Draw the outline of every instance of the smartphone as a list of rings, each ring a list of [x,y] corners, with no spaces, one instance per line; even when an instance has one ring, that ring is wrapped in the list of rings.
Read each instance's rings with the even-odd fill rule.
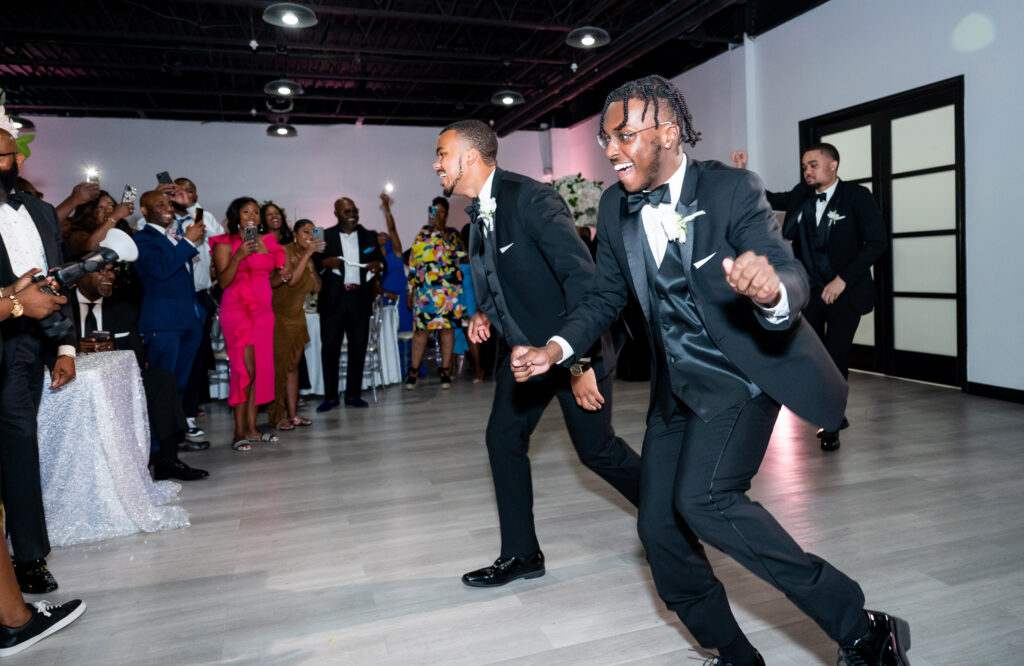
[[[163,171],[156,174],[156,177],[159,184],[173,184],[173,182],[168,171]]]
[[[245,227],[243,230],[243,239],[245,242],[252,241],[256,241],[258,238],[258,229],[254,226],[249,227]]]
[[[86,173],[86,182],[99,184],[99,172],[93,169],[89,169]]]
[[[438,206],[436,205],[430,205],[428,208],[428,212],[430,216],[436,216],[438,212]]]
[[[312,238],[314,242],[322,242],[324,239],[324,228],[314,226],[312,230]]]
[[[204,222],[204,210],[200,207],[196,207],[194,215],[194,219],[193,217],[195,223]]]
[[[134,202],[137,196],[137,188],[127,183],[124,188],[123,193],[121,199],[121,203],[125,203]]]

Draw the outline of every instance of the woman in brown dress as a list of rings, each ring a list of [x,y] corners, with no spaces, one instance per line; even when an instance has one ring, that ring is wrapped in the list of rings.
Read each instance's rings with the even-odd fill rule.
[[[294,240],[285,246],[286,262],[282,273],[290,273],[290,279],[274,290],[272,303],[275,319],[274,335],[275,399],[268,409],[268,420],[280,430],[292,430],[297,426],[310,425],[310,420],[297,416],[299,365],[305,346],[309,341],[303,304],[307,294],[320,292],[321,282],[314,268],[312,254],[325,248],[324,241],[313,241],[313,222],[307,219],[297,221],[293,230]]]

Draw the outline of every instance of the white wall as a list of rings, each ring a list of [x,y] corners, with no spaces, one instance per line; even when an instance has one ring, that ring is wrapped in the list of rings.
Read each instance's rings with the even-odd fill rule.
[[[1024,308],[1019,287],[1019,253],[1024,244],[1024,223],[1018,218],[1016,196],[1022,174],[1014,167],[1024,150],[1019,118],[1024,102],[1024,61],[1014,27],[1024,25],[1024,3],[1001,0],[899,0],[833,0],[674,79],[694,111],[695,125],[704,138],[691,153],[698,158],[728,161],[731,150],[744,147],[751,153],[749,167],[760,174],[770,189],[789,189],[798,177],[799,149],[798,122],[806,119],[960,75],[965,77],[966,236],[968,381],[1024,390]],[[594,157],[579,157],[580,168],[594,169]],[[570,131],[592,134],[597,130],[584,122]],[[983,46],[986,26],[994,29],[994,40]]]

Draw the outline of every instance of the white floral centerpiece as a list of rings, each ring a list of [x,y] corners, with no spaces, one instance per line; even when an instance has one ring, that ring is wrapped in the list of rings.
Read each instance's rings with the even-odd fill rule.
[[[572,214],[577,227],[596,226],[599,202],[603,191],[601,182],[590,180],[578,173],[558,178],[550,183],[566,202]]]

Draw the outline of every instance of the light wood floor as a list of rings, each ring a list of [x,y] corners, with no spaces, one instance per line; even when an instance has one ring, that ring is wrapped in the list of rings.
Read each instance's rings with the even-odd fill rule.
[[[229,450],[230,418],[222,402],[201,423],[215,444],[210,451],[182,455],[189,463],[211,470],[211,479],[185,484],[181,500],[191,513],[192,528],[55,550],[48,560],[62,587],[50,600],[82,597],[90,608],[76,624],[16,658],[10,664],[504,664],[529,665],[694,664],[690,637],[656,597],[635,531],[634,512],[613,491],[575,461],[557,407],[549,408],[532,442],[537,527],[548,564],[547,576],[491,590],[469,589],[458,580],[464,571],[491,563],[498,550],[496,512],[482,435],[494,385],[459,381],[446,393],[432,379],[414,393],[391,387],[376,407],[317,415],[305,407],[314,424],[246,454]],[[849,429],[837,454],[822,454],[810,427],[784,411],[751,495],[768,506],[806,549],[829,559],[863,585],[870,606],[906,617],[913,627],[913,665],[1024,664],[1024,407],[930,386],[859,374],[852,379]],[[771,666],[835,663],[835,645],[782,595],[719,553],[712,553],[717,572],[726,584],[741,624]],[[635,447],[641,442],[648,385],[617,382],[615,413],[616,428]]]

